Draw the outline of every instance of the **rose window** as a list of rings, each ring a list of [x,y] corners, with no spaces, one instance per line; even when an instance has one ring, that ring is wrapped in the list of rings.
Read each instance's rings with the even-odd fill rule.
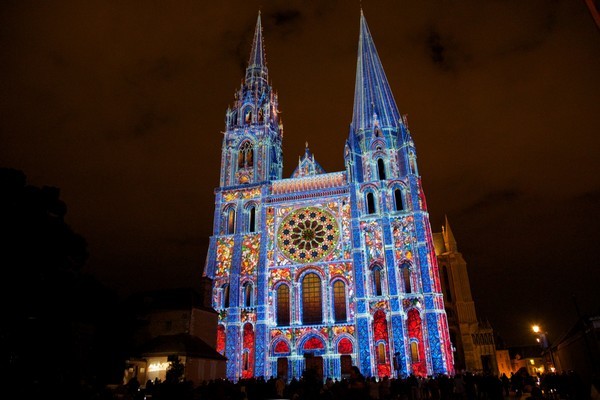
[[[329,212],[320,208],[308,207],[293,211],[283,219],[278,231],[278,241],[279,247],[285,256],[291,260],[303,263],[315,262],[320,260],[333,251],[339,239],[339,232],[338,225],[333,215]]]

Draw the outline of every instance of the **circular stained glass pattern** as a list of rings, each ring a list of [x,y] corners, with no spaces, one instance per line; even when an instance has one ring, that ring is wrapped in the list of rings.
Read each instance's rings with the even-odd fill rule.
[[[334,216],[329,212],[323,209],[314,207],[307,207],[295,210],[286,216],[283,220],[278,231],[278,242],[279,248],[288,259],[301,263],[306,263],[319,261],[334,250],[339,238],[339,228]]]

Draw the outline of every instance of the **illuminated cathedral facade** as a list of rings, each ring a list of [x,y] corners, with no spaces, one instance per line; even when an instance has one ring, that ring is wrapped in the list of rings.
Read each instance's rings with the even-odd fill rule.
[[[361,11],[353,114],[348,139],[340,153],[344,157],[345,171],[326,173],[307,146],[291,178],[283,178],[282,125],[279,114],[278,97],[269,82],[259,12],[249,61],[241,87],[236,91],[233,106],[227,109],[221,157],[220,185],[216,190],[214,222],[204,273],[213,282],[212,306],[218,312],[217,351],[227,357],[227,377],[232,380],[262,376],[300,377],[306,369],[314,369],[322,377],[343,378],[354,364],[367,376],[393,376],[453,374],[453,355],[430,223],[418,168],[416,150],[406,123],[399,113],[364,16]]]

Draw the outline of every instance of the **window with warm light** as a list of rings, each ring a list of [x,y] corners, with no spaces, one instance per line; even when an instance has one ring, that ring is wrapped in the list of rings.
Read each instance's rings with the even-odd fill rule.
[[[277,289],[277,324],[280,326],[286,326],[290,324],[290,293],[289,288],[286,284],[281,284]]]
[[[333,286],[334,308],[334,318],[336,322],[343,322],[347,320],[346,311],[346,300],[345,285],[343,281],[337,280]]]
[[[322,323],[321,280],[315,273],[309,273],[304,277],[302,285],[302,300],[303,322],[305,324],[318,324]]]

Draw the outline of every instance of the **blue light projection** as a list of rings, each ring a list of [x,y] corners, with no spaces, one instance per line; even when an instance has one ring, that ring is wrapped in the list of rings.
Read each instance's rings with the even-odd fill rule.
[[[225,131],[222,147],[220,186],[216,188],[214,222],[204,274],[213,280],[213,307],[219,313],[217,347],[228,359],[226,371],[228,378],[235,381],[254,376],[300,378],[305,369],[313,368],[323,377],[344,378],[352,365],[357,365],[365,376],[424,374],[453,374],[453,359],[425,199],[416,164],[416,151],[404,117],[399,113],[364,16],[361,11],[356,82],[353,115],[344,153],[345,171],[326,173],[307,146],[291,178],[283,178],[282,124],[279,118],[278,97],[270,85],[265,56],[260,12],[257,20],[250,57],[243,82],[235,93],[233,105],[226,110]]]

